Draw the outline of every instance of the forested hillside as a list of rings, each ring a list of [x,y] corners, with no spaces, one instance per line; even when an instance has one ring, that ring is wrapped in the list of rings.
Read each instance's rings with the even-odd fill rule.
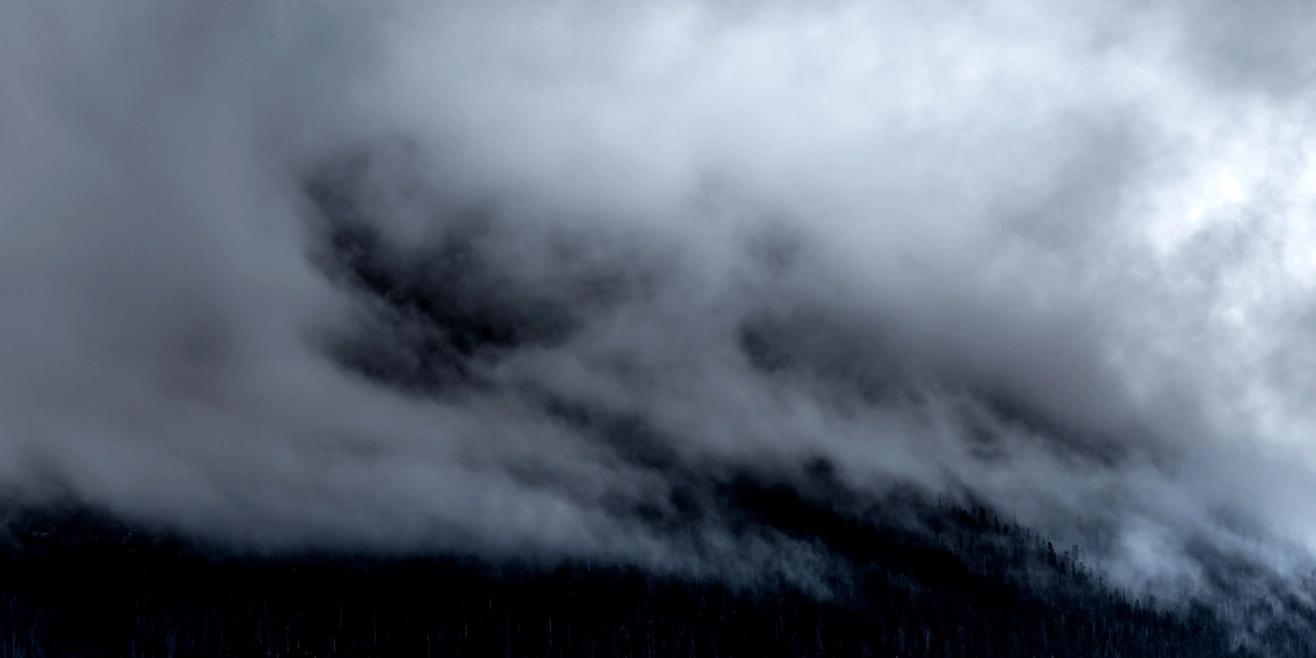
[[[995,518],[987,511],[937,506],[922,507],[917,522],[859,524],[786,492],[765,490],[757,503],[761,522],[791,534],[811,533],[838,563],[822,591],[809,591],[780,579],[731,585],[715,577],[648,573],[622,566],[584,563],[495,563],[456,557],[386,557],[322,553],[279,557],[247,555],[129,527],[87,513],[21,513],[9,518],[0,573],[0,613],[3,617],[3,656],[908,656],[970,658],[994,656],[1187,656],[1316,656],[1310,627],[1272,622],[1261,637],[1241,638],[1202,605],[1159,610],[1109,588],[1069,551],[1058,551],[1031,531]]]

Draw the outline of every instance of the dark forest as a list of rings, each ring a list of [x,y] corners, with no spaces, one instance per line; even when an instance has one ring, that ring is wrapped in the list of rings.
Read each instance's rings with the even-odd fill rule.
[[[792,534],[810,533],[831,552],[838,565],[821,592],[781,580],[730,584],[715,577],[647,573],[625,565],[445,557],[349,555],[345,554],[252,555],[115,523],[104,516],[70,510],[12,513],[7,528],[0,579],[4,656],[805,656],[1040,657],[1275,657],[1316,655],[1311,615],[1259,600],[1244,607],[1260,633],[1242,636],[1205,604],[1164,606],[1111,589],[1083,563],[1077,548],[1059,551],[1042,537],[980,509],[922,505],[918,525],[894,524],[848,518],[783,489],[746,493],[757,519]]]

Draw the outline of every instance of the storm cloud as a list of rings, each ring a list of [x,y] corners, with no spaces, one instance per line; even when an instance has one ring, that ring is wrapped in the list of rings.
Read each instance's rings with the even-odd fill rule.
[[[0,485],[22,503],[72,499],[128,518],[262,549],[308,546],[593,556],[665,568],[822,569],[816,546],[746,522],[735,501],[747,480],[787,487],[842,504],[908,492],[990,507],[1085,550],[1120,585],[1174,593],[1220,589],[1218,563],[1244,559],[1284,577],[1303,569],[1316,534],[1311,463],[1313,232],[1312,50],[1305,3],[1045,3],[543,2],[230,3],[16,1],[0,10]]]

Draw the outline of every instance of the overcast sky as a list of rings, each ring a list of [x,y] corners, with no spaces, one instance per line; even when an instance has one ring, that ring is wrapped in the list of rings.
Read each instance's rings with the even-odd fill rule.
[[[1303,36],[1316,10],[1307,2],[666,2],[349,2],[14,1],[0,8],[0,419],[0,483],[21,500],[75,499],[139,519],[261,546],[429,547],[606,555],[658,565],[751,554],[750,569],[795,550],[770,537],[732,537],[711,517],[679,541],[632,510],[671,507],[673,489],[738,469],[788,480],[812,459],[829,459],[848,488],[875,495],[898,483],[993,506],[1058,538],[1087,543],[1122,584],[1193,587],[1202,577],[1190,554],[1199,542],[1289,568],[1291,545],[1316,546],[1314,448],[1316,238],[1313,100],[1316,49]]]

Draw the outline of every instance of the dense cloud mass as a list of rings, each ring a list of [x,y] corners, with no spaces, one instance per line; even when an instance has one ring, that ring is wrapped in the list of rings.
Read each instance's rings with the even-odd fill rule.
[[[1312,348],[1316,182],[1309,2],[787,2],[384,2],[203,2],[15,0],[0,10],[0,484],[15,501],[74,500],[135,519],[264,549],[303,545],[594,556],[664,568],[822,570],[816,546],[740,523],[726,493],[746,478],[873,501],[904,490],[994,509],[1084,549],[1119,584],[1171,593],[1221,587],[1218,564],[1240,559],[1284,576],[1309,569],[1304,551],[1316,541],[1310,440],[1316,349]]]

